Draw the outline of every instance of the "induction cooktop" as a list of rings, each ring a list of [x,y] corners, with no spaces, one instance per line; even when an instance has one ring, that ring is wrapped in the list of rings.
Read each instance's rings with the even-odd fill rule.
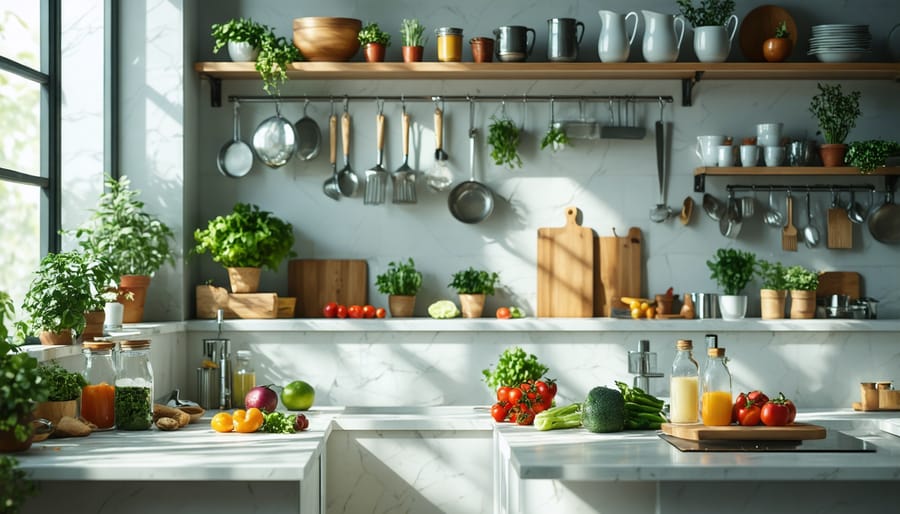
[[[874,445],[858,438],[843,433],[836,430],[829,430],[824,439],[798,441],[776,440],[703,440],[699,441],[690,440],[659,433],[660,437],[682,452],[876,452]]]

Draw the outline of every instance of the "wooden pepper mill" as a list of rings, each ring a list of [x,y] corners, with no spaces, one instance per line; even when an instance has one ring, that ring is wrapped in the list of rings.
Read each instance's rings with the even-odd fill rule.
[[[687,293],[684,296],[683,304],[680,313],[684,319],[694,319],[695,313],[694,306],[691,294]]]

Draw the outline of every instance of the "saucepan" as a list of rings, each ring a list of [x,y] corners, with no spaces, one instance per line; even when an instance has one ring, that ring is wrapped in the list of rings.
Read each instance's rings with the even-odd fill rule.
[[[878,208],[868,219],[868,228],[873,237],[878,241],[885,244],[896,244],[900,243],[900,207],[893,202],[893,191],[887,191],[885,203]]]
[[[252,138],[253,147],[257,155],[264,164],[272,168],[278,168],[286,164],[293,155],[296,149],[296,143],[297,137],[294,125],[282,116],[280,112],[280,105],[276,103],[276,115],[264,120],[257,128]]]

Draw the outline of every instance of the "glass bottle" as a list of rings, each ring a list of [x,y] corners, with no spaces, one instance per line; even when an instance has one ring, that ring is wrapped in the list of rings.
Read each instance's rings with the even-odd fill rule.
[[[144,430],[149,429],[152,423],[153,373],[150,358],[150,340],[141,340],[139,341],[122,341],[121,346],[119,371],[116,379],[115,400],[115,410],[116,428],[123,430]]]
[[[697,423],[699,419],[699,366],[692,354],[692,340],[677,340],[676,345],[676,355],[673,362],[670,380],[670,422],[675,423]]]
[[[732,402],[732,378],[727,366],[724,348],[711,347],[707,349],[708,361],[702,377],[702,384],[701,415],[703,424],[709,426],[725,426],[731,424]]]
[[[115,396],[116,368],[113,356],[114,342],[83,342],[84,367],[83,376],[88,384],[82,388],[81,407],[81,416],[97,426],[99,431],[111,429],[115,426]]]
[[[252,353],[248,350],[238,350],[236,353],[236,360],[232,377],[232,400],[233,406],[237,407],[244,408],[244,398],[249,391],[256,386],[255,377],[255,372],[252,366],[251,361]]]

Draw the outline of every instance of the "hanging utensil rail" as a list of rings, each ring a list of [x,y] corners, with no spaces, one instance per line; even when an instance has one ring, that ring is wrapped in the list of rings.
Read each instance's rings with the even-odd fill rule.
[[[652,96],[642,95],[526,95],[470,95],[386,96],[311,95],[270,97],[266,96],[228,96],[228,102],[263,103],[329,102],[335,100],[405,102],[495,102],[520,100],[526,102],[575,101],[625,101],[645,103],[656,102],[673,103],[673,96],[659,95]]]
[[[752,191],[751,192],[759,191],[763,192],[776,191],[805,192],[848,192],[852,191],[861,192],[878,191],[872,184],[846,185],[833,184],[831,185],[766,185],[726,185],[726,192]]]

